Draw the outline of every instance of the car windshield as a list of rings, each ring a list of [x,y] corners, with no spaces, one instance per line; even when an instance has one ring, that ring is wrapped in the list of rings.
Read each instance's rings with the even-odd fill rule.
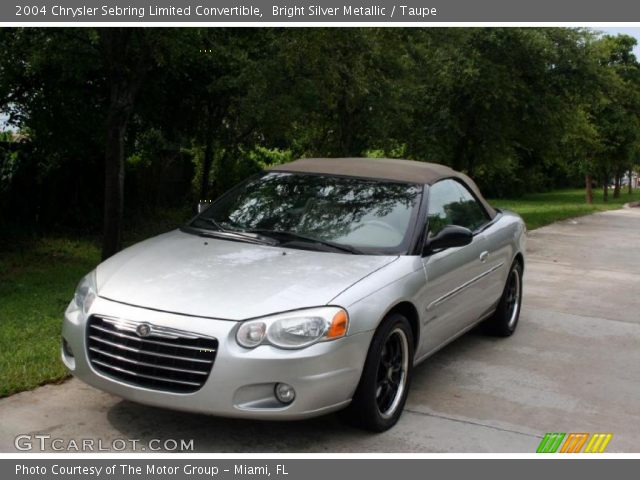
[[[193,228],[223,232],[253,233],[279,240],[278,244],[299,248],[325,250],[330,247],[356,253],[379,254],[395,254],[407,251],[422,189],[421,185],[383,181],[353,177],[339,177],[327,175],[269,172],[247,180],[221,197],[191,222]]]

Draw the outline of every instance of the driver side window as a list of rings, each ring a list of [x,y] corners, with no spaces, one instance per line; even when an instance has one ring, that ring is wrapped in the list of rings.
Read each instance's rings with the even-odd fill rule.
[[[452,179],[446,179],[436,183],[429,188],[428,220],[429,238],[436,236],[446,225],[457,225],[467,228],[473,232],[488,222],[490,217],[464,185]]]

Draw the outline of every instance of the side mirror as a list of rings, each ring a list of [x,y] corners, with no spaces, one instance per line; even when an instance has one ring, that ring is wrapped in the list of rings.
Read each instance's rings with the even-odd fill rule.
[[[423,249],[423,255],[430,253],[436,250],[441,250],[455,247],[459,247],[467,245],[471,243],[473,239],[473,233],[467,228],[455,225],[447,225],[435,236],[427,240]]]

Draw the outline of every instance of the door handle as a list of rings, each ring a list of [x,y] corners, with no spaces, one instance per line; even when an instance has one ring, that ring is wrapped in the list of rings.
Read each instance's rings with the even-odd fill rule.
[[[479,258],[482,263],[485,263],[489,255],[489,253],[488,251],[484,251],[480,254]]]

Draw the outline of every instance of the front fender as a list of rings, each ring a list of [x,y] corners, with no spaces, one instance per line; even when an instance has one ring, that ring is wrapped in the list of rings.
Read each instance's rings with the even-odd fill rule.
[[[421,315],[418,298],[419,293],[425,284],[426,279],[420,256],[401,256],[399,260],[386,266],[360,281],[334,298],[330,303],[343,306],[348,310],[350,318],[349,334],[355,334],[367,331],[375,330],[388,313],[397,305],[403,302],[408,302],[415,306],[419,317]],[[419,318],[417,324],[421,323]]]

